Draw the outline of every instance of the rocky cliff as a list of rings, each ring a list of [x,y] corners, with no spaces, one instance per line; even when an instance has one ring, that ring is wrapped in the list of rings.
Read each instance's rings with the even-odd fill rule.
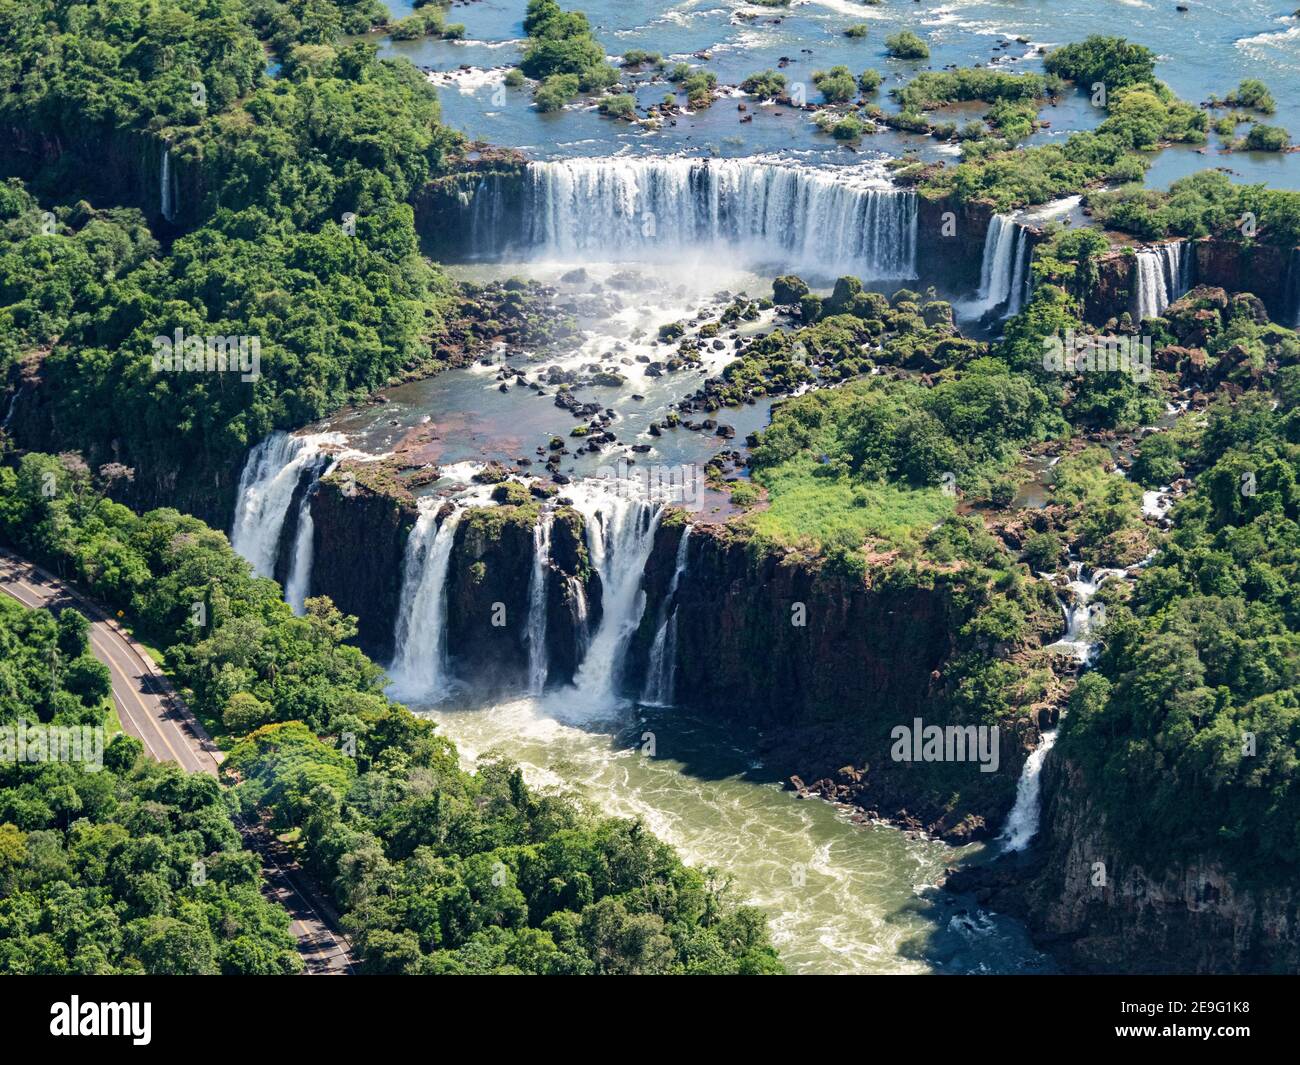
[[[932,285],[953,298],[969,296],[978,290],[987,229],[994,212],[989,205],[959,200],[950,196],[931,199],[918,195],[917,244],[916,262],[920,285]]]
[[[1012,804],[1020,768],[1037,738],[1036,723],[1020,722],[1003,727],[997,772],[981,773],[977,764],[907,763],[890,758],[891,730],[921,717],[929,724],[944,724],[949,668],[962,615],[948,579],[910,582],[836,575],[797,553],[760,548],[727,526],[702,525],[692,530],[685,575],[677,588],[676,702],[688,711],[757,728],[764,737],[766,763],[816,793],[959,841],[986,835],[1000,824]],[[447,589],[449,654],[457,674],[487,695],[524,690],[528,663],[527,627],[537,505],[474,507],[462,518],[452,549]],[[311,594],[328,594],[344,612],[358,616],[361,645],[381,662],[390,660],[406,539],[416,515],[414,504],[354,483],[348,495],[337,473],[323,479],[311,505],[317,540]],[[582,517],[563,505],[553,512],[547,581],[546,628],[549,686],[571,681],[585,644],[601,622],[602,587],[587,558]],[[624,666],[624,688],[631,697],[641,690],[654,637],[662,620],[686,515],[674,511],[660,524],[644,578],[645,605]]]
[[[379,662],[389,662],[393,652],[393,630],[400,600],[403,560],[407,538],[418,514],[412,497],[378,491],[361,480],[349,478],[344,467],[321,480],[311,502],[315,550],[309,595],[327,595],[345,613],[358,617],[358,644]]]
[[[1144,868],[1140,857],[1124,855],[1109,838],[1104,817],[1089,795],[1093,785],[1077,767],[1053,751],[1044,763],[1042,782],[1044,800],[1040,832],[1028,857],[1014,856],[952,874],[946,883],[955,890],[973,892],[982,904],[1020,916],[1028,922],[1038,942],[1071,967],[1082,971],[1150,973],[1274,973],[1300,970],[1300,891],[1294,883],[1243,884],[1209,856],[1191,856],[1178,866],[1161,870]]]
[[[1272,321],[1289,326],[1295,323],[1300,312],[1300,250],[1264,244],[1206,238],[1194,242],[1195,255],[1194,284],[1218,287],[1230,293],[1252,293],[1262,301]],[[1134,309],[1136,260],[1129,249],[1116,249],[1099,258],[1097,280],[1085,302],[1085,321],[1100,327]]]

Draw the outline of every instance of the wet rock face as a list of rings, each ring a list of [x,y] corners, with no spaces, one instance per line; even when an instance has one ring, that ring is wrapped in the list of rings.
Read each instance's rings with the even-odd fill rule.
[[[452,549],[447,582],[447,650],[458,675],[481,681],[492,691],[520,690],[526,678],[520,668],[527,662],[526,627],[533,560],[533,530],[537,515],[536,506],[507,506],[472,508],[460,522]]]
[[[993,211],[986,205],[971,203],[957,203],[946,197],[934,200],[919,197],[917,227],[917,273],[923,285],[934,285],[940,290],[956,296],[970,294],[978,289],[986,234]]]
[[[1221,288],[1228,293],[1250,293],[1257,297],[1273,321],[1288,324],[1297,312],[1297,293],[1293,290],[1300,275],[1297,257],[1292,250],[1272,245],[1202,238],[1194,243],[1195,254],[1194,285]],[[1132,310],[1136,280],[1136,259],[1131,255],[1115,252],[1098,259],[1098,278],[1085,303],[1085,320],[1093,325],[1102,326]]]
[[[387,663],[393,654],[393,629],[400,601],[403,560],[407,538],[417,516],[413,502],[403,502],[335,476],[323,478],[311,500],[315,545],[310,594],[329,596],[340,610],[358,618],[358,645],[377,661]]]
[[[1025,726],[1002,737],[999,772],[982,775],[972,763],[941,781],[924,767],[897,763],[890,758],[890,729],[919,715],[936,724],[945,692],[943,670],[954,653],[958,614],[946,587],[870,587],[859,578],[838,577],[797,556],[758,551],[723,526],[701,526],[693,530],[677,595],[676,702],[693,712],[759,728],[763,736],[765,766],[786,779],[795,774],[809,782],[806,791],[961,842],[995,833],[1014,801],[1015,781],[1038,732]],[[626,676],[643,677],[676,562],[683,525],[666,518],[645,571],[646,607],[629,652]],[[955,779],[962,799],[950,804]]]
[[[1293,882],[1244,885],[1210,858],[1193,856],[1162,871],[1143,868],[1140,856],[1126,856],[1108,836],[1105,819],[1091,799],[1092,784],[1078,766],[1053,752],[1044,763],[1042,830],[1030,852],[949,875],[946,885],[953,890],[974,892],[981,903],[1017,915],[1028,922],[1038,943],[1050,949],[1066,967],[1086,972],[1177,973],[1256,973],[1295,972],[1300,966],[1300,924],[1295,920],[1300,894]]]

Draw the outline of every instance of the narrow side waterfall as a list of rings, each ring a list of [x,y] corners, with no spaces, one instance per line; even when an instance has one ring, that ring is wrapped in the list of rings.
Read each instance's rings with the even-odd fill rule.
[[[16,411],[18,402],[22,395],[26,390],[26,384],[23,384],[15,390],[10,399],[3,422],[0,422],[0,430],[8,430]]]
[[[274,577],[279,554],[281,533],[303,471],[313,467],[320,458],[322,445],[342,443],[342,437],[337,434],[293,436],[277,430],[252,449],[241,473],[230,540],[235,551],[251,563],[256,576]],[[315,476],[321,475],[317,466]]]
[[[606,706],[620,698],[623,666],[629,640],[639,625],[646,601],[641,581],[653,546],[655,533],[664,509],[662,504],[635,499],[585,486],[585,490],[573,493],[576,508],[584,515],[588,551],[602,584],[602,611],[600,623],[591,640],[573,682],[582,702],[592,706]]]
[[[457,507],[438,524],[437,515],[443,504],[437,499],[421,499],[419,505],[419,515],[407,542],[403,563],[402,586],[394,634],[395,657],[389,671],[391,694],[401,700],[434,701],[447,692],[448,685],[446,588],[452,545],[465,508]]]
[[[1084,668],[1093,660],[1098,642],[1094,634],[1104,622],[1104,615],[1091,602],[1097,591],[1108,580],[1125,575],[1126,570],[1099,568],[1086,577],[1082,563],[1070,563],[1071,579],[1066,587],[1071,601],[1061,603],[1066,623],[1066,631],[1062,638],[1048,647],[1069,651]],[[1039,745],[1027,759],[1018,782],[1015,802],[999,838],[1005,851],[1023,851],[1037,833],[1040,820],[1040,773],[1047,754],[1053,747],[1057,737],[1057,730],[1042,733]]]
[[[161,158],[160,189],[160,213],[166,221],[171,222],[175,215],[173,181],[170,160],[170,147],[165,147]]]
[[[966,306],[968,313],[980,316],[1001,310],[1001,317],[1009,317],[1019,312],[1025,303],[1029,280],[1029,261],[1032,250],[1030,231],[1006,215],[993,215],[987,230],[982,259],[980,288],[975,299]]]
[[[552,520],[551,513],[543,513],[534,528],[534,555],[529,592],[529,609],[527,621],[526,639],[529,657],[529,692],[540,696],[545,686],[548,670],[546,638],[547,612],[547,584],[550,567],[550,548]]]
[[[915,193],[891,187],[878,170],[867,168],[833,170],[740,159],[601,159],[534,162],[527,165],[521,219],[501,219],[506,200],[487,178],[480,186],[469,219],[475,249],[505,250],[492,244],[506,234],[518,233],[522,251],[545,258],[570,259],[647,260],[722,253],[755,263],[778,264],[823,276],[850,273],[866,280],[915,278],[917,209]]]
[[[1167,307],[1191,288],[1194,257],[1186,241],[1173,241],[1136,253],[1135,277],[1135,315],[1138,321],[1162,315]]]
[[[1300,247],[1293,249],[1288,263],[1287,276],[1287,305],[1289,309],[1291,328],[1300,330]]]
[[[566,578],[566,583],[569,593],[569,600],[572,604],[575,635],[575,646],[580,657],[584,656],[590,644],[589,613],[585,586],[579,578],[571,576]]]
[[[680,581],[686,570],[691,526],[687,525],[684,529],[677,551],[674,572],[661,608],[661,621],[650,651],[641,702],[647,705],[672,706],[675,696],[676,636],[677,606],[674,600]]]
[[[314,551],[314,522],[311,515],[311,502],[320,479],[333,470],[338,462],[328,460],[310,463],[310,481],[301,496],[288,574],[284,590],[286,599],[297,616],[305,613],[305,601],[309,594]]]
[[[1000,836],[1005,851],[1023,851],[1038,832],[1041,808],[1040,794],[1041,788],[1040,773],[1047,754],[1053,747],[1057,737],[1057,731],[1043,732],[1039,745],[1027,759],[1018,783],[1015,802]]]

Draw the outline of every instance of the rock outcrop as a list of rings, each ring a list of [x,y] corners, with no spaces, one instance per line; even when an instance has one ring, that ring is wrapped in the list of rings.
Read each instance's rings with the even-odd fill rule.
[[[1037,941],[1071,968],[1087,972],[1174,973],[1280,973],[1300,970],[1300,891],[1294,883],[1243,884],[1211,857],[1191,856],[1169,869],[1145,868],[1141,856],[1126,855],[1108,835],[1105,818],[1089,793],[1094,784],[1073,764],[1053,751],[1044,763],[1042,827],[1029,856],[1009,855],[991,864],[958,871],[947,877],[948,888],[973,892],[982,905],[1018,915],[1028,923]]]

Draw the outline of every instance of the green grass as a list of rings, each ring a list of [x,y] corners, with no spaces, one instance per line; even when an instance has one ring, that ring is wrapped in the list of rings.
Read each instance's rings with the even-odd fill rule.
[[[878,483],[854,484],[845,479],[816,475],[818,465],[813,459],[801,457],[755,475],[755,480],[768,490],[769,506],[742,519],[761,535],[791,546],[813,540],[817,545],[852,542],[860,545],[869,539],[894,547],[904,546],[954,513],[954,499],[937,488],[913,489]]]

